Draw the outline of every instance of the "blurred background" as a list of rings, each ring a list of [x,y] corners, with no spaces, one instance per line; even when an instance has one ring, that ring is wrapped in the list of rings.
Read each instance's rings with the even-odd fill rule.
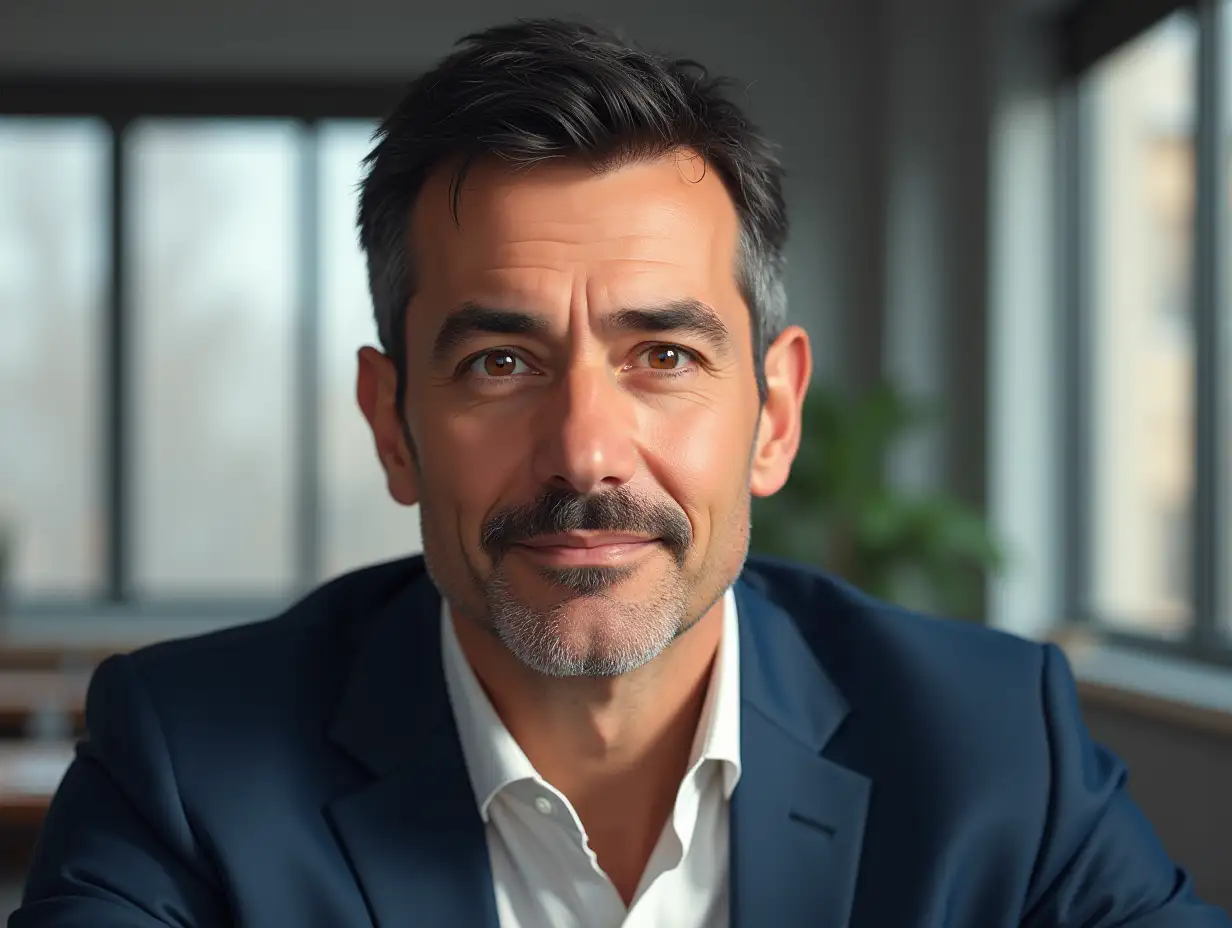
[[[1228,0],[712,0],[701,15],[685,0],[429,4],[368,0],[333,5],[6,0],[0,7],[0,913],[12,908],[44,807],[70,757],[88,673],[106,653],[271,615],[323,580],[357,566],[419,550],[417,515],[390,502],[353,394],[356,349],[376,340],[354,228],[355,188],[372,131],[408,78],[437,60],[460,35],[519,15],[579,16],[623,29],[630,38],[736,77],[739,100],[782,149],[792,223],[788,279],[792,315],[813,336],[817,369],[800,463],[784,494],[756,506],[754,548],[824,566],[889,599],[1062,644],[1074,664],[1090,729],[1130,763],[1132,792],[1207,898],[1232,908],[1232,383],[1232,299],[1225,276],[1232,183],[1232,22]]]

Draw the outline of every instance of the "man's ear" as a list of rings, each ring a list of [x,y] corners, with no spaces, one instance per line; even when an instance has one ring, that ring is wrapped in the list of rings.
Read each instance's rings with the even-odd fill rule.
[[[375,348],[365,347],[359,350],[356,392],[358,403],[371,429],[378,458],[386,474],[388,490],[393,500],[408,507],[419,501],[417,472],[412,452],[407,443],[404,423],[398,409],[398,377],[393,361]]]
[[[767,497],[777,492],[787,481],[801,438],[802,407],[812,373],[811,350],[807,334],[800,326],[789,326],[767,350],[764,364],[767,395],[761,411],[750,476],[750,491],[755,497]]]

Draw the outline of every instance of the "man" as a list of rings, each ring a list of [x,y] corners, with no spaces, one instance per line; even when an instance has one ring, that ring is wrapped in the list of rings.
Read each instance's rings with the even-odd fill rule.
[[[1124,768],[1085,735],[1065,661],[1054,648],[894,610],[821,574],[746,558],[751,495],[774,494],[789,476],[811,364],[806,334],[786,324],[781,261],[786,231],[779,169],[766,144],[698,68],[636,51],[608,35],[560,22],[526,22],[470,37],[454,55],[418,81],[382,129],[363,185],[360,222],[383,349],[359,353],[358,397],[395,501],[421,505],[424,555],[339,578],[273,621],[113,658],[97,670],[88,701],[88,735],[51,808],[14,928],[178,926],[571,926],[956,928],[1228,925],[1226,918],[1198,902],[1124,792]]]

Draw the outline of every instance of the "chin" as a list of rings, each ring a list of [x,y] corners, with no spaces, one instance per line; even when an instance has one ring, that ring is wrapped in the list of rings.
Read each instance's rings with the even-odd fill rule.
[[[648,615],[644,609],[608,599],[589,602],[570,600],[545,614],[519,610],[508,610],[498,617],[496,628],[504,644],[522,663],[543,674],[555,677],[611,677],[630,672],[650,662],[674,640],[677,624],[673,615]]]
[[[507,576],[496,588],[489,588],[488,610],[491,626],[508,650],[522,663],[545,675],[557,677],[607,677],[626,673],[652,660],[674,640],[686,620],[683,601],[654,589],[636,592],[627,585],[630,577],[616,575],[608,568],[596,573],[553,579],[571,584],[562,594],[562,582],[553,583],[547,596],[541,579],[527,583],[533,590]]]

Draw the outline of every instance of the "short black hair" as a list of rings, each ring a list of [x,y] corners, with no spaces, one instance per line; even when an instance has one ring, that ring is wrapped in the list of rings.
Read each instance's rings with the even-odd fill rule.
[[[771,145],[724,93],[729,81],[711,77],[697,61],[671,58],[635,48],[610,31],[595,26],[552,19],[532,19],[496,27],[463,37],[452,54],[411,83],[403,100],[377,130],[361,189],[358,221],[380,341],[399,372],[399,404],[405,372],[405,315],[414,291],[408,229],[413,205],[430,172],[449,160],[459,164],[451,186],[455,221],[460,190],[468,168],[478,159],[491,156],[515,166],[529,166],[552,158],[577,158],[602,171],[686,149],[698,152],[719,174],[733,200],[741,224],[737,280],[751,315],[758,395],[765,397],[764,354],[787,323],[783,280],[784,254],[788,225],[782,191],[783,171]]]

